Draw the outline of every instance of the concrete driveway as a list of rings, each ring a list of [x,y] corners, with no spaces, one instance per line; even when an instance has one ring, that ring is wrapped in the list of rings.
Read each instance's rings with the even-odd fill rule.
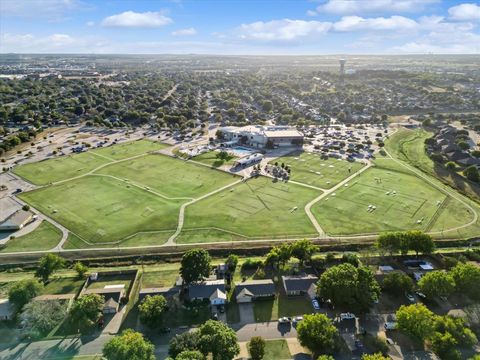
[[[240,319],[240,323],[255,323],[253,307],[253,303],[240,303],[239,305],[238,303],[239,309]]]

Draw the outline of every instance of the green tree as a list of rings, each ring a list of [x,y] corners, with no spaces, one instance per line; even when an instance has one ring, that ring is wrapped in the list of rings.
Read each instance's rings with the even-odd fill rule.
[[[239,258],[237,255],[233,254],[229,254],[225,264],[226,264],[228,270],[232,275],[235,271],[238,263]]]
[[[480,182],[480,175],[479,171],[476,167],[472,165],[465,169],[463,173],[468,180],[475,182]]]
[[[161,324],[163,314],[164,314],[167,308],[167,302],[164,296],[160,295],[155,295],[153,296],[147,295],[142,301],[139,306],[139,315],[141,322],[148,326],[152,328]]]
[[[35,280],[30,279],[28,280],[22,280],[14,283],[10,288],[8,294],[9,301],[13,304],[18,311],[22,310],[23,307],[39,294],[41,289],[41,285]]]
[[[263,102],[262,107],[265,112],[271,112],[273,109],[273,105],[272,101],[267,100]]]
[[[198,345],[199,349],[204,355],[212,354],[212,360],[232,360],[235,356],[239,354],[240,350],[239,346],[237,342],[237,337],[235,331],[227,325],[221,322],[212,320],[208,320],[204,324],[200,326],[199,331],[200,336]]]
[[[444,271],[432,271],[427,273],[422,277],[418,283],[419,287],[423,293],[429,297],[448,296],[453,293],[455,287],[455,283],[453,277],[448,273]]]
[[[97,294],[88,294],[80,297],[74,302],[70,310],[70,317],[73,324],[77,325],[79,330],[82,331],[86,330],[96,324],[100,317],[101,317],[104,304],[104,298]]]
[[[169,349],[168,353],[172,358],[176,358],[177,355],[183,352],[189,351],[193,351],[198,349],[199,339],[200,335],[198,331],[187,332],[175,335],[169,342]]]
[[[457,318],[449,316],[437,316],[435,319],[434,328],[436,332],[445,333],[450,333],[458,344],[463,347],[470,347],[477,343],[477,339],[475,335],[472,330],[468,328],[465,324],[465,320],[461,318]]]
[[[413,280],[405,273],[397,272],[393,272],[386,275],[382,283],[383,289],[393,294],[398,295],[403,295],[404,293],[408,293],[412,291],[414,286]]]
[[[180,274],[187,285],[188,284],[198,281],[203,280],[204,278],[209,276],[211,269],[211,261],[209,253],[203,249],[191,249],[186,252],[183,256],[181,262]]]
[[[411,337],[423,340],[432,335],[434,330],[434,315],[424,304],[414,304],[407,306],[403,305],[397,310],[396,315],[398,325],[398,329],[404,332]]]
[[[450,161],[445,164],[446,169],[447,169],[451,171],[455,171],[456,167],[457,167],[455,163],[455,162]]]
[[[88,272],[88,267],[79,261],[77,261],[74,265],[74,269],[80,279],[84,278],[86,273]]]
[[[303,240],[295,241],[291,246],[291,255],[299,260],[301,267],[305,262],[310,261],[313,254],[319,250],[318,246],[313,244],[311,240],[305,239]]]
[[[64,319],[67,313],[67,306],[58,300],[52,300],[50,301],[33,301],[25,305],[21,317],[22,321],[26,324],[24,331],[28,333],[32,337],[40,337],[46,335]]]
[[[265,354],[265,348],[266,344],[265,340],[261,337],[260,336],[256,336],[251,338],[249,344],[248,342],[248,347],[250,354],[252,360],[262,360]]]
[[[460,263],[450,270],[450,272],[454,280],[457,292],[468,296],[474,299],[480,299],[480,268],[472,264],[464,264]]]
[[[50,253],[40,258],[39,265],[36,271],[35,276],[42,280],[46,284],[48,281],[50,276],[56,271],[64,267],[65,262],[64,259],[57,255],[52,253]]]
[[[327,353],[333,351],[335,346],[335,341],[338,334],[337,328],[332,323],[330,319],[326,315],[317,313],[318,314],[306,315],[304,316],[304,320],[299,323],[297,327],[297,337],[301,345],[308,348],[314,354],[314,358],[322,352]]]
[[[142,334],[131,329],[127,329],[120,334],[120,335],[113,338],[106,343],[103,348],[103,356],[108,360],[155,360],[154,349],[155,349],[154,345],[144,338]]]
[[[380,353],[376,353],[374,354],[364,354],[361,359],[362,360],[389,360],[390,358],[391,357],[387,357]]]
[[[443,360],[460,360],[461,358],[460,352],[455,348],[458,344],[455,338],[449,332],[445,333],[435,332],[430,340],[431,344],[431,348],[433,352],[439,356]]]
[[[319,360],[335,360],[332,356],[328,355],[321,355],[316,359]]]
[[[187,351],[184,351],[177,355],[178,356],[174,359],[177,360],[205,360],[205,356],[199,351],[195,350],[191,350]]]
[[[435,248],[434,242],[431,236],[427,234],[417,230],[408,231],[405,235],[408,239],[409,249],[415,251],[417,256],[420,253],[424,254],[428,254],[432,253]]]
[[[371,271],[365,267],[359,267],[357,268],[349,263],[345,263],[330,268],[325,271],[320,278],[318,285],[318,295],[331,300],[334,304],[347,306],[361,310],[365,310],[380,296],[380,288]]]
[[[399,251],[401,246],[401,233],[397,232],[390,232],[388,233],[384,233],[379,235],[376,242],[377,247],[381,252],[385,252],[390,254],[391,256]]]

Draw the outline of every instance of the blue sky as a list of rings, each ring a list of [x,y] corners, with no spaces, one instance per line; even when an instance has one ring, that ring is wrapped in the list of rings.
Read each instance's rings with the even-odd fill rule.
[[[97,1],[91,0],[0,0],[0,52],[39,53],[96,53],[181,54],[189,53],[206,54],[291,54],[399,54],[422,53],[480,53],[480,3],[476,1],[436,0],[256,0],[208,0],[138,0],[134,1],[112,0]]]

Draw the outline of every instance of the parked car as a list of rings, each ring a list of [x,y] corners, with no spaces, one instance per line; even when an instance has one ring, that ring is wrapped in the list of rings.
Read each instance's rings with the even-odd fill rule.
[[[312,305],[315,310],[320,310],[320,306],[319,302],[315,299],[312,300]]]
[[[220,313],[224,313],[225,311],[225,306],[224,305],[220,305],[219,308]]]
[[[397,322],[386,322],[384,325],[385,330],[393,330],[397,329]]]
[[[407,300],[411,303],[415,303],[415,299],[413,295],[411,294],[406,294],[406,296]]]
[[[282,324],[290,323],[291,322],[291,318],[289,317],[283,317],[279,318],[278,322]]]
[[[426,299],[426,295],[421,292],[417,291],[414,293],[419,297],[423,299]]]
[[[218,320],[218,314],[217,313],[213,313],[211,318],[214,320]]]
[[[293,321],[294,323],[298,323],[302,321],[303,321],[303,316],[298,316],[294,318]]]
[[[340,314],[340,318],[343,322],[343,320],[351,320],[356,318],[354,314],[352,313],[342,313]]]
[[[356,341],[355,339],[355,347],[358,349],[363,349],[363,347],[364,347],[362,342],[361,341],[357,339]]]
[[[162,333],[170,333],[171,331],[172,330],[168,327],[163,327],[159,329],[159,332]]]

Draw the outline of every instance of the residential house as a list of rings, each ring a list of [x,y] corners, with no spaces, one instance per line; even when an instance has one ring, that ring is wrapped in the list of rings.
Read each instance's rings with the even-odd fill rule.
[[[253,280],[245,281],[236,285],[235,290],[235,295],[237,303],[242,303],[251,302],[257,299],[264,298],[271,298],[275,296],[276,289],[273,280],[269,279],[263,280]]]
[[[139,292],[139,300],[140,302],[147,296],[163,295],[166,299],[171,298],[178,294],[180,291],[180,287],[174,286],[172,287],[150,288],[142,288]]]
[[[282,276],[282,281],[285,292],[288,296],[304,295],[309,293],[310,286],[318,281],[318,277],[309,274],[309,275]]]
[[[202,282],[190,284],[188,287],[188,297],[190,301],[199,300],[209,300],[211,305],[221,305],[226,303],[226,293],[225,284],[224,280],[208,280]]]

